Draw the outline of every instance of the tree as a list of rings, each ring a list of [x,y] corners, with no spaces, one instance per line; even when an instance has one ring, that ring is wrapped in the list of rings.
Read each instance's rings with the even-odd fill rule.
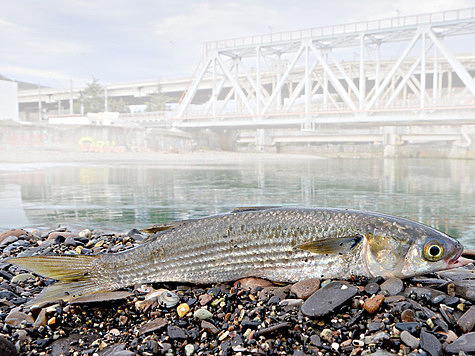
[[[157,91],[154,93],[149,95],[150,99],[150,100],[146,102],[147,107],[146,111],[150,112],[157,111],[162,111],[166,109],[166,104],[171,101],[171,98],[164,94],[163,93],[160,86],[158,86]]]
[[[84,107],[84,113],[90,113],[88,112],[94,113],[103,112],[105,108],[104,97],[104,86],[100,85],[97,79],[93,78],[92,82],[87,84],[86,88],[82,91],[80,100],[82,100]],[[79,108],[75,108],[76,113],[80,111]],[[80,102],[76,105],[81,105]]]

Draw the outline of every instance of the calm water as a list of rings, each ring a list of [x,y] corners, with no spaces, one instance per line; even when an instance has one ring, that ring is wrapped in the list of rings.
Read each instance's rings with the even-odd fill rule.
[[[50,228],[59,225],[77,228],[88,227],[102,230],[125,231],[154,223],[226,212],[238,206],[277,205],[344,207],[378,211],[410,218],[435,227],[459,239],[468,246],[475,247],[475,161],[457,160],[391,160],[335,159],[309,160],[298,159],[289,161],[262,161],[214,166],[177,166],[165,167],[136,164],[132,165],[36,164],[3,164],[0,170],[0,227],[4,229],[14,227],[31,227]]]

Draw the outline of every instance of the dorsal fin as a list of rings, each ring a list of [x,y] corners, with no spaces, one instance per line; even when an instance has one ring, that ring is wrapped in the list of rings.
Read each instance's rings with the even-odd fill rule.
[[[257,211],[271,209],[275,208],[279,208],[282,206],[258,206],[256,207],[238,207],[233,209],[232,211],[233,213],[240,212]]]

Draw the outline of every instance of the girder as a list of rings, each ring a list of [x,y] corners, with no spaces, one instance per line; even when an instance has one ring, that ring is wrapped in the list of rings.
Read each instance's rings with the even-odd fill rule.
[[[454,38],[475,35],[475,8],[355,23],[212,42],[205,44],[203,66],[187,91],[177,117],[183,119],[194,118],[197,109],[201,117],[214,118],[241,117],[258,122],[294,112],[304,116],[306,122],[316,115],[332,112],[350,112],[356,117],[371,114],[374,110],[397,108],[418,109],[454,106],[461,102],[465,105],[475,105],[475,64],[468,62],[446,42]],[[199,86],[210,77],[214,79],[213,93],[203,106],[196,98]],[[475,55],[473,46],[467,49]]]

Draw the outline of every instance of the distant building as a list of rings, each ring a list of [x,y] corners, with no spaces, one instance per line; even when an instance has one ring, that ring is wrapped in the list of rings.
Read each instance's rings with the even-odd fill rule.
[[[18,83],[13,81],[4,80],[0,80],[0,120],[10,120],[19,121],[18,91]]]

